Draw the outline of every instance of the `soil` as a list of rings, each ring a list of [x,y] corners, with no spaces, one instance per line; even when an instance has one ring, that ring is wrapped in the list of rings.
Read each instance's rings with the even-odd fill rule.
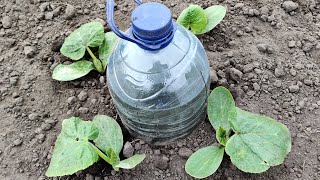
[[[270,168],[267,172],[259,174],[250,174],[242,172],[232,165],[228,156],[225,157],[221,166],[209,179],[225,179],[229,180],[248,179],[296,179],[311,180],[320,179],[320,17],[320,2],[316,0],[295,0],[285,3],[281,0],[186,0],[161,1],[172,9],[174,19],[190,3],[198,4],[205,8],[219,3],[228,7],[228,13],[222,23],[209,33],[199,37],[205,46],[210,63],[212,80],[211,88],[220,85],[228,87],[234,95],[238,106],[249,111],[268,115],[287,125],[291,132],[293,144],[292,150],[282,165]],[[58,82],[51,79],[51,72],[58,63],[70,63],[68,59],[62,56],[58,51],[65,37],[82,24],[96,19],[105,24],[105,7],[104,0],[50,0],[0,0],[0,152],[0,180],[49,179],[44,174],[48,166],[55,140],[61,128],[62,119],[72,116],[79,116],[85,119],[91,119],[98,114],[109,115],[119,120],[106,85],[106,77],[94,72],[79,80],[71,82]],[[136,153],[147,153],[147,159],[133,170],[112,171],[106,163],[100,162],[85,170],[70,176],[50,179],[84,179],[88,180],[137,179],[193,179],[184,172],[184,165],[188,156],[199,148],[216,143],[214,131],[207,119],[187,138],[170,145],[157,147],[145,143],[141,140],[133,138],[124,129],[125,141],[131,144]],[[132,0],[117,0],[116,22],[123,31],[130,26],[129,20],[131,11],[136,6]]]

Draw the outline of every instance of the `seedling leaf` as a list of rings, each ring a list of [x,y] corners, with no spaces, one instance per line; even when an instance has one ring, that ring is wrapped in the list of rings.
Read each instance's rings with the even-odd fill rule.
[[[113,166],[119,163],[120,161],[119,155],[114,152],[115,151],[111,148],[109,148],[106,152],[107,156],[109,157],[111,162],[109,163]],[[118,170],[117,168],[116,170]]]
[[[207,17],[205,12],[200,6],[196,5],[190,5],[189,7],[182,11],[176,22],[188,29],[191,28],[191,31],[195,31],[203,29],[206,26],[207,22]]]
[[[220,127],[216,132],[216,137],[218,141],[221,145],[225,146],[227,141],[228,141],[229,135],[229,133],[227,131]]]
[[[144,160],[146,156],[144,155],[146,154],[137,154],[127,159],[120,161],[115,167],[126,169],[131,169],[135,167]]]
[[[110,154],[110,149],[112,149],[117,156],[120,154],[123,144],[123,137],[122,133],[121,128],[118,124],[113,118],[103,115],[98,115],[94,117],[93,121],[94,125],[98,128],[99,132],[99,133],[98,137],[94,140],[94,142],[98,148],[99,148],[109,156],[108,151]]]
[[[53,79],[60,81],[69,81],[77,79],[86,75],[92,70],[94,69],[93,63],[89,61],[83,60],[81,60],[68,65],[59,64],[54,70],[52,76]]]
[[[215,5],[215,6],[208,7],[208,8],[204,10],[207,18],[207,23],[205,27],[200,30],[195,31],[194,34],[202,34],[206,33],[210,31],[222,21],[226,14],[226,8],[223,6],[219,5]]]
[[[68,57],[73,60],[79,60],[84,56],[86,49],[86,47],[96,47],[100,46],[103,42],[104,38],[104,29],[101,23],[97,22],[90,22],[81,26],[70,34],[65,40],[64,43],[61,48],[60,51],[64,56]]]
[[[226,145],[226,152],[230,157],[232,162],[236,167],[245,172],[256,173],[264,172],[271,166],[275,166],[281,164],[284,160],[286,156],[291,150],[291,140],[290,133],[287,127],[281,123],[280,123],[269,117],[255,114],[237,108],[237,118],[231,121],[235,134],[228,141]]]
[[[98,154],[92,148],[89,141],[97,138],[99,132],[95,127],[92,122],[88,121],[83,121],[79,118],[73,117],[69,119],[65,119],[62,123],[62,130],[56,141],[51,160],[49,167],[46,173],[47,177],[59,176],[70,175],[80,170],[82,170],[88,167],[97,161],[99,158]]]
[[[230,125],[229,121],[230,121],[236,118],[236,112],[235,114],[236,108],[235,103],[231,94],[225,87],[220,86],[220,87],[215,88],[210,94],[208,98],[208,108],[207,106],[208,113],[208,117],[210,122],[216,131],[221,127],[222,128],[229,133],[230,129]]]
[[[105,70],[107,66],[109,61],[109,57],[118,39],[118,37],[112,32],[107,32],[106,34],[105,32],[105,37],[103,43],[99,48],[99,59],[101,60],[104,71]]]
[[[190,156],[185,165],[185,169],[188,174],[196,178],[205,178],[211,175],[217,170],[221,163],[223,158],[224,152],[224,147],[208,146],[209,147],[202,148],[197,151]]]

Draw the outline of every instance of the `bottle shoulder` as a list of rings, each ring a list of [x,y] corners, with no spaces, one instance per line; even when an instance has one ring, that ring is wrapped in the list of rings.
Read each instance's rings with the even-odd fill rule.
[[[121,62],[125,64],[130,68],[138,72],[149,74],[153,74],[158,73],[169,70],[178,64],[183,60],[187,60],[185,58],[188,54],[190,60],[190,56],[194,55],[199,48],[203,48],[201,44],[197,38],[191,33],[182,26],[178,25],[177,30],[171,43],[166,47],[160,50],[155,51],[151,51],[145,50],[141,48],[137,45],[133,43],[120,39],[115,49],[114,54],[115,60],[119,63]],[[202,47],[197,47],[200,45]]]

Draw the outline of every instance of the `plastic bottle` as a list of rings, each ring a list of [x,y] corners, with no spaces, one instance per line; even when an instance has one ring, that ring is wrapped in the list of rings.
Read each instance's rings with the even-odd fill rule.
[[[192,132],[206,116],[205,110],[207,101],[210,73],[208,61],[204,48],[198,39],[189,31],[172,20],[170,11],[165,5],[158,3],[145,3],[141,4],[138,0],[134,0],[140,5],[133,12],[131,17],[132,27],[124,33],[120,32],[115,26],[113,18],[113,0],[108,0],[107,5],[107,16],[108,22],[112,29],[120,38],[110,57],[107,72],[107,78],[109,90],[123,124],[133,136],[140,138],[150,143],[158,145],[165,144],[186,136]]]

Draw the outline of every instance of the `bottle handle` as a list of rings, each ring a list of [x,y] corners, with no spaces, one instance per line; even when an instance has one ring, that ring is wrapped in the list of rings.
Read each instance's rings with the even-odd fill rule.
[[[106,6],[107,12],[106,10],[107,21],[112,31],[119,37],[125,40],[132,42],[136,44],[144,49],[149,50],[156,50],[160,48],[162,46],[158,45],[150,45],[143,42],[137,39],[132,38],[129,36],[121,32],[117,27],[114,20],[114,0],[106,0]],[[139,0],[133,0],[139,5],[141,5],[143,3]]]

